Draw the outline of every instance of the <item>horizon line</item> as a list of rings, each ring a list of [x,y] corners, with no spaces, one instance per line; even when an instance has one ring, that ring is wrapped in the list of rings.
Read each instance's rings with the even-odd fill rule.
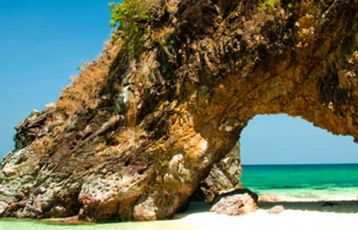
[[[251,164],[253,163],[245,164],[240,164],[243,166],[286,166],[307,165],[354,165],[358,164],[358,162],[353,162],[355,163],[265,163]]]

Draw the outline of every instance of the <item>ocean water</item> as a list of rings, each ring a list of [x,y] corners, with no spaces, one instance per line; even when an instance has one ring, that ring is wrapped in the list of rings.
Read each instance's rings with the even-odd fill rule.
[[[259,194],[276,194],[280,197],[286,200],[358,200],[358,164],[321,164],[319,165],[249,165],[243,166],[243,170],[242,181],[245,187],[249,188]]]

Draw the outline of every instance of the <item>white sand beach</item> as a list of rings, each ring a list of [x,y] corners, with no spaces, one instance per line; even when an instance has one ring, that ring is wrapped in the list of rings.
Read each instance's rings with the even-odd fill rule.
[[[297,230],[358,230],[358,200],[353,201],[304,201],[260,202],[260,210],[240,216],[227,216],[209,212],[210,205],[200,202],[193,202],[186,213],[178,214],[175,218],[171,220],[147,222],[131,222],[117,223],[95,224],[67,225],[50,223],[42,221],[25,221],[0,219],[0,230],[7,230],[93,230],[161,230],[165,229],[192,230],[207,230],[252,229]],[[285,207],[283,211],[277,214],[270,214],[268,210],[272,207],[277,205],[282,205]]]
[[[220,229],[238,229],[242,228],[249,229],[259,229],[292,230],[305,230],[312,229],[336,230],[340,229],[351,230],[358,230],[358,214],[342,213],[334,213],[314,211],[286,210],[279,214],[270,214],[264,210],[257,210],[259,211],[242,216],[233,217],[206,212],[191,214],[180,220],[187,223],[193,227],[193,229],[206,229],[204,230],[213,229],[217,230]]]
[[[216,229],[238,229],[240,228],[251,229],[300,230],[314,229],[331,230],[343,229],[358,230],[358,201],[332,201],[328,202],[322,201],[311,202],[299,201],[294,202],[268,202],[260,203],[261,209],[251,213],[241,216],[233,216],[221,215],[205,211],[205,205],[199,203],[193,204],[191,208],[196,211],[190,214],[185,215],[178,219],[181,222],[188,223],[188,225],[194,229]],[[271,214],[267,211],[274,205],[282,205],[286,208],[279,214]]]

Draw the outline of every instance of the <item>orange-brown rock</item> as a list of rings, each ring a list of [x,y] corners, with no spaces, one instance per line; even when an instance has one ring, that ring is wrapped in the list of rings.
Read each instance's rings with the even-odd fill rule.
[[[218,202],[214,204],[210,210],[212,212],[214,212],[220,214],[224,214],[232,216],[241,215],[243,215],[257,210],[258,208],[256,201],[247,193],[243,193],[245,194],[237,194],[229,196],[222,197]]]
[[[187,203],[188,199],[199,187],[209,200],[222,193],[239,187],[240,163],[234,147],[247,123],[257,114],[270,114],[285,113],[292,116],[298,116],[337,135],[351,135],[358,141],[358,0],[282,0],[273,6],[262,10],[263,0],[177,0],[173,1],[161,1],[161,7],[157,9],[155,21],[139,21],[139,30],[135,37],[128,36],[107,45],[101,57],[85,69],[72,85],[63,91],[61,97],[55,104],[47,106],[42,112],[34,112],[17,127],[16,149],[4,159],[0,173],[0,216],[41,218],[78,216],[82,220],[149,220],[170,218]]]

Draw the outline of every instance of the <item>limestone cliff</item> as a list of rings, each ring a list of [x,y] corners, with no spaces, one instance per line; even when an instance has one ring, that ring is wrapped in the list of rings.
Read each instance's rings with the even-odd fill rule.
[[[135,35],[123,37],[107,45],[100,58],[85,69],[72,85],[65,89],[57,102],[47,107],[41,112],[34,112],[17,127],[16,149],[4,159],[0,173],[0,216],[40,218],[78,216],[85,220],[149,220],[169,218],[184,206],[192,194],[200,187],[208,200],[223,192],[239,187],[240,165],[237,142],[244,127],[255,115],[285,113],[292,116],[299,116],[308,121],[335,134],[349,135],[358,140],[358,0],[230,0],[158,0],[153,11],[156,20],[138,22],[139,29]]]

